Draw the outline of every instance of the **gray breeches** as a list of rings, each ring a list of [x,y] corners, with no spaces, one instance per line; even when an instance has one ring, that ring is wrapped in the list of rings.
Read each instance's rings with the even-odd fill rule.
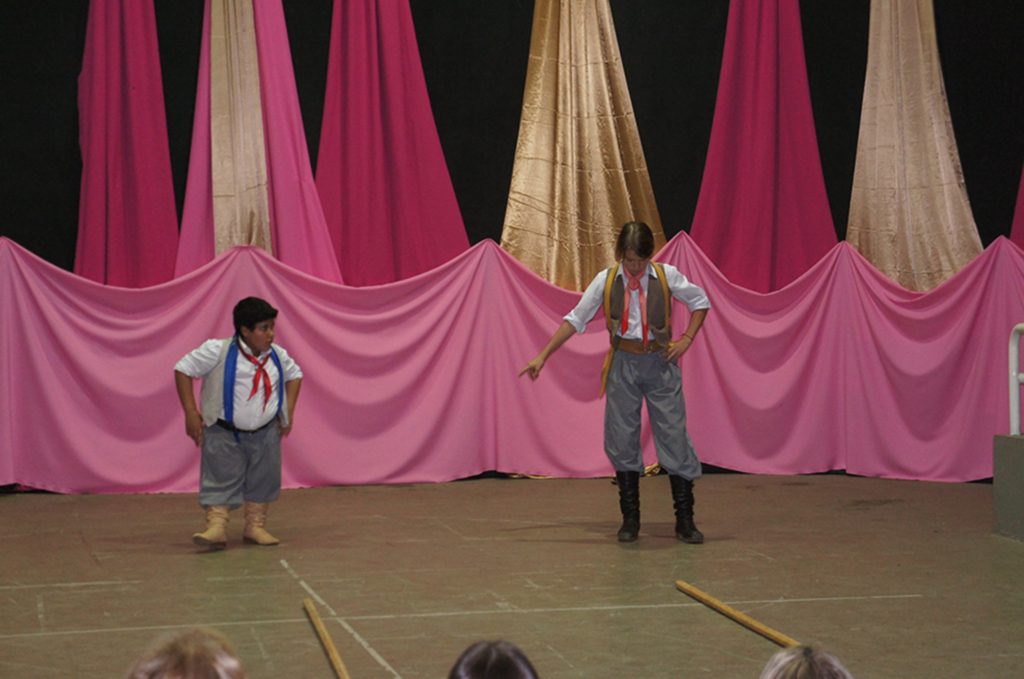
[[[254,433],[242,433],[236,434],[218,425],[204,427],[202,450],[199,502],[203,507],[225,505],[237,508],[245,501],[260,503],[274,501],[279,495],[281,483],[281,440],[276,421]]]
[[[643,471],[644,465],[640,441],[642,403],[646,400],[659,462],[668,473],[692,480],[701,476],[701,466],[686,428],[686,412],[682,389],[681,373],[678,365],[666,362],[659,354],[638,355],[622,351],[615,351],[606,386],[605,451],[616,471]]]

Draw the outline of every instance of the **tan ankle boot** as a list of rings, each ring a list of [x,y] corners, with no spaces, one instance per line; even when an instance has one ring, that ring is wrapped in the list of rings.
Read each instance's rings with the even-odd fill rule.
[[[278,540],[263,528],[266,522],[268,507],[269,503],[257,503],[244,501],[245,526],[243,537],[245,543],[256,544],[263,546],[270,546],[280,544]]]
[[[229,520],[230,506],[209,506],[206,510],[206,520],[207,524],[206,531],[193,535],[193,541],[197,546],[208,547],[215,549],[225,549],[227,540],[226,530]]]

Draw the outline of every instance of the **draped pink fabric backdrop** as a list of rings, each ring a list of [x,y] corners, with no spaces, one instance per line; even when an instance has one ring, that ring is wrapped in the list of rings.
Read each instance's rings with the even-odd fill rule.
[[[730,5],[724,55],[707,160],[691,233],[693,238],[733,283],[763,293],[784,287],[819,261],[837,241],[825,190],[807,80],[798,0],[734,0]]]
[[[205,339],[231,334],[230,310],[239,297],[261,295],[280,309],[278,338],[306,371],[293,434],[285,441],[285,487],[450,480],[490,470],[568,478],[611,474],[602,446],[603,405],[599,374],[608,339],[600,317],[556,354],[537,383],[516,377],[580,295],[549,285],[488,240],[435,270],[396,284],[363,288],[341,287],[296,271],[255,248],[235,248],[202,269],[167,284],[141,290],[104,287],[49,265],[6,239],[0,239],[0,394],[0,484],[17,483],[64,492],[195,491],[199,467],[197,450],[186,436],[172,378],[173,363]],[[682,361],[691,433],[703,462],[748,472],[791,474],[841,469],[867,476],[958,481],[992,476],[991,436],[1009,431],[1006,341],[1014,324],[1024,317],[1024,252],[1003,237],[948,282],[928,293],[907,292],[881,275],[845,242],[838,245],[802,277],[781,291],[762,296],[728,282],[684,233],[660,253],[708,291],[713,307],[701,336]],[[647,435],[646,460],[655,461]]]
[[[80,143],[83,163],[75,273],[91,280],[123,287],[146,287],[172,279],[178,232],[153,1],[131,2],[120,0],[91,0],[82,69],[79,80]]]
[[[992,476],[992,436],[1009,432],[1006,380],[1007,343],[1012,327],[1024,317],[1024,252],[1004,238],[997,239],[985,252],[943,285],[927,293],[909,292],[886,277],[843,241],[805,274],[781,291],[761,295],[728,282],[682,233],[658,256],[690,273],[707,290],[713,306],[700,340],[684,359],[684,380],[691,431],[705,462],[756,473],[799,473],[842,468],[858,475],[957,482]]]
[[[1024,171],[1022,171],[1021,181],[1016,203],[1015,212],[1011,230],[1011,234],[1010,239],[1019,246],[1024,247]]]
[[[360,286],[390,283],[430,270],[465,251],[469,245],[433,119],[408,2],[401,0],[335,0],[324,112],[316,180],[337,257],[347,284]]]
[[[281,261],[296,269],[330,282],[341,283],[342,277],[332,248],[309,161],[296,88],[281,0],[254,0],[254,7],[266,154],[271,230],[275,255]],[[210,6],[207,0],[189,175],[175,275],[182,276],[212,261],[214,255],[210,112]]]

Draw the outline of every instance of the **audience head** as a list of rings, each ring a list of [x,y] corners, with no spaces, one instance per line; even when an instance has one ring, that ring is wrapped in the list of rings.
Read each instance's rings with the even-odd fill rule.
[[[482,641],[467,648],[458,659],[448,675],[448,679],[538,679],[535,670],[523,652],[511,643],[503,641],[490,642]]]
[[[759,679],[853,679],[851,674],[843,667],[835,657],[828,653],[805,646],[793,646],[778,652],[769,660]]]
[[[207,629],[193,629],[193,630],[159,640],[154,647],[137,660],[129,672],[128,679],[246,679],[246,674],[229,641],[221,633]]]

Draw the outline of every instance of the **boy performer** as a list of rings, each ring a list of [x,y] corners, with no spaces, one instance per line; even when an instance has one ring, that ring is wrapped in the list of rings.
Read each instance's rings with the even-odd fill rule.
[[[244,542],[261,545],[276,545],[279,541],[265,530],[268,504],[278,498],[281,484],[281,438],[291,432],[294,410],[303,377],[301,370],[282,347],[273,345],[275,320],[279,311],[262,299],[249,297],[239,301],[232,312],[236,335],[230,338],[209,340],[180,360],[175,367],[176,388],[185,413],[186,432],[201,449],[200,505],[206,509],[206,530],[193,536],[195,545],[220,549],[225,547],[229,511],[244,505]],[[196,405],[191,379],[202,377],[200,408]]]
[[[693,522],[693,481],[701,475],[701,467],[686,428],[686,417],[678,359],[689,349],[711,306],[703,290],[693,284],[673,266],[653,263],[654,239],[650,228],[642,222],[629,222],[621,229],[615,250],[619,264],[598,274],[585,292],[576,308],[568,314],[543,351],[520,372],[536,380],[549,356],[576,333],[582,333],[603,303],[612,345],[605,366],[606,411],[604,425],[605,450],[616,472],[623,523],[617,535],[620,542],[637,541],[640,525],[639,478],[644,468],[640,442],[642,402],[646,399],[659,461],[669,474],[676,516],[675,536],[685,543],[700,544],[704,538]],[[671,296],[685,303],[691,313],[688,327],[678,341],[672,343]]]

